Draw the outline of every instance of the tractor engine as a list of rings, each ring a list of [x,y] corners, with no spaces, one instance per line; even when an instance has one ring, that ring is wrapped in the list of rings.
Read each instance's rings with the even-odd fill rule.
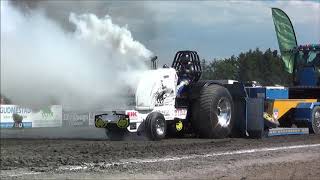
[[[177,80],[178,80],[177,75],[175,69],[171,68],[164,68],[162,69],[150,70],[145,72],[140,80],[137,88],[135,97],[136,101],[136,110],[153,110],[155,106],[174,106],[176,94]]]

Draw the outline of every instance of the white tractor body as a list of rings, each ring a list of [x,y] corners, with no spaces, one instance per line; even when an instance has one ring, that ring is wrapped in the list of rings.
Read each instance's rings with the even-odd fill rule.
[[[185,119],[187,114],[187,109],[181,108],[175,108],[175,101],[177,88],[177,84],[178,78],[175,69],[171,68],[162,68],[160,69],[145,71],[138,84],[135,96],[136,105],[134,110],[126,110],[125,114],[129,116],[130,122],[128,129],[131,132],[136,132],[139,128],[140,124],[144,121],[149,113],[154,112],[159,112],[164,115],[165,120]]]

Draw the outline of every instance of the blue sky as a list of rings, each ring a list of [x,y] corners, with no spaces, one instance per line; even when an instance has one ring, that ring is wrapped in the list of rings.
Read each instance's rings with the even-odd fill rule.
[[[299,44],[320,42],[320,1],[217,1],[161,1],[151,2],[147,2],[143,2],[145,7],[153,13],[152,21],[156,32],[153,36],[145,38],[145,33],[142,24],[148,23],[148,17],[135,21],[132,19],[126,23],[136,39],[142,42],[152,51],[159,56],[160,64],[171,62],[175,52],[183,49],[197,50],[202,58],[208,59],[229,57],[232,55],[237,55],[241,52],[257,48],[264,49],[268,48],[277,49],[278,47],[271,14],[271,7],[277,7],[283,9],[291,19],[296,32],[297,38]]]
[[[115,23],[123,26],[127,26],[136,40],[141,42],[159,57],[160,64],[166,63],[170,64],[176,51],[189,49],[198,51],[201,57],[207,60],[211,60],[215,58],[225,58],[233,55],[237,55],[241,52],[251,49],[259,48],[264,50],[268,48],[277,49],[278,47],[271,14],[271,7],[277,7],[284,10],[291,19],[296,32],[297,38],[299,44],[312,43],[320,43],[320,0],[310,1],[246,1],[242,0],[232,1],[125,1],[80,0],[46,1],[33,1],[28,3],[35,4],[32,7],[44,8],[48,17],[53,19],[60,23],[63,27],[71,27],[68,19],[70,12],[74,12],[78,14],[87,13],[93,13],[100,17],[110,15]]]

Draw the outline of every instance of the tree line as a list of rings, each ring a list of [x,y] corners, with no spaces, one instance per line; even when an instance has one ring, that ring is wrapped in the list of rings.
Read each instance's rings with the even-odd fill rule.
[[[292,75],[285,71],[285,66],[276,50],[272,51],[271,49],[268,49],[264,52],[257,48],[257,49],[241,53],[237,56],[231,56],[230,58],[220,59],[214,59],[209,62],[203,59],[201,63],[203,72],[201,79],[230,79],[237,80],[243,82],[256,81],[263,85],[268,86],[279,85],[286,86],[290,86],[292,81]]]

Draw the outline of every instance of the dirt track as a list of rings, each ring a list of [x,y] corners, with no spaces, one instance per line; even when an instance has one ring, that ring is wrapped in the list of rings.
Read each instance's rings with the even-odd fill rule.
[[[1,139],[1,178],[108,178],[112,179],[117,178],[159,178],[163,179],[174,178],[209,179],[253,179],[257,178],[274,179],[320,179],[320,136],[311,135],[307,136],[276,137],[264,139],[225,139],[215,140],[193,139],[167,139],[159,142],[143,141],[129,141],[115,142],[104,140],[35,140]]]

